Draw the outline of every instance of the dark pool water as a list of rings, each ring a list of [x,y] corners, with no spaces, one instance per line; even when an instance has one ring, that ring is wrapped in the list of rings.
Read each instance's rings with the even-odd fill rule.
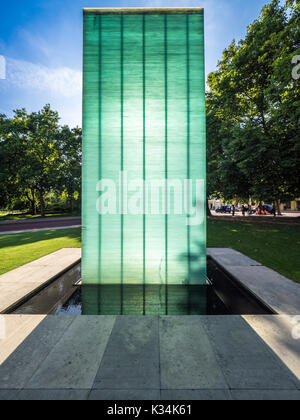
[[[89,285],[77,286],[81,276],[81,269],[80,264],[73,267],[50,284],[11,312],[15,314],[45,314],[68,315],[233,315],[264,315],[273,313],[268,307],[242,286],[238,279],[231,276],[213,260],[209,258],[207,266],[208,278],[206,285],[122,285],[118,284],[112,285]]]
[[[98,315],[224,315],[229,313],[226,307],[214,292],[212,286],[206,285],[197,286],[173,285],[147,285],[143,287],[139,285],[116,285],[88,286],[86,285],[79,288],[75,294],[61,307],[57,309],[56,314]]]

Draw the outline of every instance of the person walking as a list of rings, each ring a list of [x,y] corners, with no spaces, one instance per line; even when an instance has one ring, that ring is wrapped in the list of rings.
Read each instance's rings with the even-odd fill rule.
[[[242,206],[242,215],[245,216],[246,210],[245,206],[243,204]]]
[[[232,215],[234,218],[235,214],[236,208],[234,204],[232,206]]]

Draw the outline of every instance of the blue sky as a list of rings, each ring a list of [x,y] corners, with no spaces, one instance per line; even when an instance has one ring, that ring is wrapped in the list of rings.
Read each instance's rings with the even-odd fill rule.
[[[206,23],[206,70],[207,74],[215,69],[223,51],[233,39],[239,40],[244,37],[247,25],[257,18],[262,8],[269,0],[208,0],[188,1],[171,0],[167,1],[153,0],[138,1],[126,0],[122,1],[72,0],[1,0],[0,31],[0,54],[6,58],[6,80],[2,80],[0,71],[0,112],[10,115],[13,109],[24,107],[29,111],[36,111],[48,103],[60,113],[62,124],[66,123],[72,126],[81,125],[81,78],[82,56],[82,7],[204,7]]]

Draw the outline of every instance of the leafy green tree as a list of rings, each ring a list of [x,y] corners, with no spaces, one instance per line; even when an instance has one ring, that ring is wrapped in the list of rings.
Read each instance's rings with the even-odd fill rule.
[[[244,189],[244,195],[248,194],[261,200],[274,202],[279,210],[279,201],[294,197],[299,194],[300,179],[299,172],[300,155],[299,96],[299,82],[292,79],[292,56],[299,53],[299,2],[290,2],[283,8],[278,0],[273,0],[263,9],[259,18],[248,29],[245,39],[236,44],[235,40],[224,52],[222,60],[219,62],[217,71],[209,75],[208,81],[210,89],[208,104],[208,116],[213,113],[215,120],[212,127],[208,127],[208,142],[212,141],[213,131],[217,129],[219,140],[217,166],[218,171],[217,179],[225,178],[218,184],[226,197],[231,190],[239,196]]]
[[[14,127],[10,119],[9,119],[4,115],[0,115],[0,208],[12,208],[18,201],[18,208],[24,199],[23,195],[23,191],[19,182],[17,173],[18,171],[18,159],[21,153],[12,141]]]
[[[63,126],[60,132],[61,155],[63,163],[61,168],[57,186],[59,191],[66,191],[67,195],[68,205],[69,210],[73,213],[74,207],[74,194],[78,192],[80,200],[81,194],[81,166],[82,150],[81,146],[82,140],[82,130],[78,128],[71,129],[67,126]]]
[[[13,118],[9,119],[0,114],[0,207],[20,205],[24,209],[29,203],[32,214],[36,214],[38,207],[42,216],[45,216],[45,198],[56,193],[58,197],[67,192],[70,210],[73,210],[73,202],[75,191],[80,195],[81,179],[81,128],[70,129],[68,126],[60,127],[58,113],[52,110],[47,104],[41,111],[28,114],[25,109],[16,110]]]
[[[28,192],[28,199],[35,203],[37,193],[38,197],[41,215],[45,216],[45,203],[44,199],[45,193],[55,186],[59,175],[59,171],[62,164],[60,156],[60,146],[58,137],[59,125],[58,126],[59,118],[58,113],[52,110],[48,104],[40,111],[27,115],[25,111],[21,113],[21,124],[19,124],[19,133],[24,133],[21,138],[21,143],[16,136],[15,141],[19,146],[23,153],[20,162],[18,173],[20,181],[26,191],[31,193],[31,200]],[[17,118],[19,113],[17,110],[16,116]]]
[[[237,202],[241,199],[244,201],[248,201],[250,194],[251,183],[247,176],[245,176],[234,159],[233,154],[228,146],[232,137],[232,132],[234,128],[230,125],[230,121],[226,121],[226,125],[218,115],[218,99],[212,95],[207,93],[207,135],[208,139],[207,146],[207,186],[208,196],[219,199],[228,200],[236,199]]]

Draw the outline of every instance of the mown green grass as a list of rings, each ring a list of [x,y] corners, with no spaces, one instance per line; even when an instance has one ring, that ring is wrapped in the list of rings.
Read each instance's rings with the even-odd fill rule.
[[[13,220],[25,220],[38,219],[42,217],[39,215],[33,215],[21,213],[1,213],[0,216],[0,221]],[[80,216],[80,213],[76,212],[72,213],[50,213],[45,215],[44,217],[71,217]]]
[[[25,233],[19,234],[0,235],[0,275],[11,270],[63,248],[74,247],[81,247],[81,232],[80,228],[76,228],[72,229],[67,229]]]
[[[287,225],[263,223],[238,223],[226,221],[208,220],[208,247],[230,247],[242,253],[298,283],[300,283],[300,225]]]

